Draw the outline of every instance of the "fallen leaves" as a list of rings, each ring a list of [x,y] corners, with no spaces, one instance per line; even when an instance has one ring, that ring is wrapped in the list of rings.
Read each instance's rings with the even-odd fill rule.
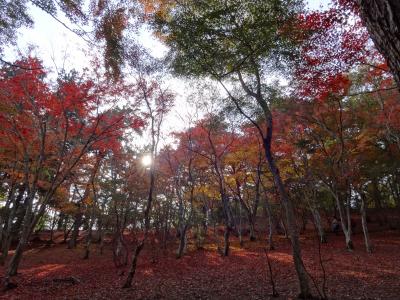
[[[21,274],[11,280],[19,283],[17,287],[0,295],[0,299],[224,299],[267,299],[271,297],[272,291],[265,268],[265,255],[262,250],[266,241],[246,242],[244,248],[238,248],[238,240],[233,240],[231,256],[223,258],[214,250],[213,244],[205,244],[206,250],[196,251],[193,245],[189,245],[189,252],[180,260],[175,259],[176,245],[174,241],[170,243],[166,252],[158,251],[157,263],[151,263],[152,251],[148,246],[140,258],[132,289],[120,289],[126,276],[118,276],[121,270],[114,267],[111,248],[102,255],[95,249],[89,260],[81,260],[83,249],[69,250],[62,245],[29,252],[22,263]],[[322,254],[327,274],[327,293],[329,297],[339,299],[396,299],[400,293],[400,266],[394,262],[400,261],[399,243],[400,235],[397,231],[370,234],[376,246],[375,252],[371,255],[364,252],[362,235],[355,235],[354,242],[357,249],[351,254],[344,249],[344,239],[340,236],[329,236],[328,244],[322,244]],[[281,299],[294,299],[298,292],[298,285],[294,270],[288,240],[276,237],[277,250],[269,252],[276,287]],[[322,281],[322,275],[317,256],[316,241],[312,238],[306,238],[301,241],[306,268],[320,285]]]

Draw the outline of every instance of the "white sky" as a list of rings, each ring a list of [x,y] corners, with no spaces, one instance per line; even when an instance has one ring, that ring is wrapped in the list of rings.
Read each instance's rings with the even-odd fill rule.
[[[86,67],[90,67],[88,57],[84,51],[90,51],[91,46],[82,39],[64,27],[50,16],[38,8],[30,5],[29,13],[34,21],[33,28],[23,28],[19,30],[17,48],[13,47],[5,47],[3,60],[13,61],[18,50],[25,54],[30,45],[35,47],[33,54],[43,60],[45,67],[55,70],[55,66],[58,68],[62,68],[64,60],[68,69],[75,69],[79,71]],[[165,83],[176,95],[176,100],[175,105],[164,125],[164,132],[168,132],[185,129],[185,125],[177,114],[184,115],[191,111],[191,106],[187,103],[186,99],[190,90],[184,82],[179,80],[173,79]],[[162,57],[168,49],[152,36],[148,31],[142,30],[138,38],[139,42],[151,52],[153,56]],[[309,0],[308,7],[311,9],[318,9],[321,7],[326,7],[330,1],[328,0]],[[60,15],[59,18],[63,20],[67,24],[71,23]],[[73,23],[70,27],[74,28]]]

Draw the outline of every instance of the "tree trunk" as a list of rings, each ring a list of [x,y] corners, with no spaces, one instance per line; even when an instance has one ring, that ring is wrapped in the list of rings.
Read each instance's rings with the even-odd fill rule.
[[[13,200],[12,204],[13,204],[11,209],[7,218],[4,222],[7,220],[7,221],[4,225],[5,227],[3,231],[2,242],[2,254],[0,264],[4,265],[7,258],[10,245],[14,237],[13,234],[13,230],[14,228],[13,223],[15,216],[17,212],[18,203],[20,203],[22,199],[25,192],[25,185],[24,185],[19,188],[18,196]],[[18,230],[14,232],[17,234]]]
[[[248,216],[249,225],[250,235],[250,241],[254,241],[256,240],[255,231],[253,216],[250,213]]]
[[[275,248],[273,242],[274,223],[274,219],[272,209],[267,196],[267,189],[262,185],[264,191],[265,197],[265,201],[264,206],[266,215],[268,218],[268,244],[269,250],[274,250]]]
[[[178,250],[177,255],[177,259],[181,258],[183,255],[186,248],[186,239],[187,241],[186,234],[188,225],[186,224],[181,228],[180,233],[180,237],[179,241],[180,241]]]
[[[352,232],[353,232],[351,215],[350,206],[350,196],[346,194],[346,208],[347,224],[347,228],[346,245],[348,250],[353,250],[354,248],[354,246],[352,240]]]
[[[23,222],[23,228],[21,233],[21,237],[18,244],[16,249],[9,263],[7,268],[5,277],[6,279],[16,275],[18,270],[19,265],[22,258],[23,251],[27,244],[32,230],[36,223],[31,224],[32,216],[32,205],[33,199],[35,195],[35,191],[29,194],[27,198],[27,207]]]
[[[94,212],[95,210],[93,206],[92,211],[92,216],[90,221],[89,224],[88,232],[86,242],[85,249],[85,253],[83,259],[87,259],[89,258],[91,242],[92,242],[92,234],[94,219]]]
[[[324,230],[322,224],[321,218],[318,210],[314,208],[313,207],[312,212],[313,216],[316,228],[317,228],[321,243],[325,243],[327,242],[326,237],[325,231]]]
[[[377,179],[376,178],[372,180],[372,195],[375,206],[376,209],[380,209],[382,208],[381,197],[381,193],[379,189],[379,184]]]
[[[74,222],[72,231],[70,239],[68,243],[68,249],[72,249],[76,247],[79,234],[79,230],[82,224],[83,218],[83,214],[80,212],[79,211],[75,218],[75,222]],[[79,208],[80,210],[80,207]]]
[[[129,288],[132,286],[132,282],[135,274],[137,262],[137,260],[144,246],[144,244],[145,240],[142,240],[142,242],[138,244],[133,253],[130,268],[125,282],[123,286],[123,288]]]
[[[229,240],[230,234],[231,229],[229,225],[226,225],[224,235],[224,243],[223,256],[229,256],[230,244]]]
[[[397,0],[357,0],[360,7],[360,15],[367,28],[376,47],[386,59],[389,67],[399,88],[400,88],[400,9],[400,2]]]
[[[62,212],[59,213],[59,218],[57,224],[57,231],[61,231],[63,228],[63,224],[65,220],[65,214]]]
[[[296,271],[300,287],[300,297],[306,299],[310,297],[311,293],[307,275],[302,258],[300,244],[296,226],[294,209],[292,201],[289,198],[287,194],[278,169],[276,165],[271,151],[272,131],[272,118],[267,119],[267,134],[263,141],[264,148],[267,161],[274,180],[275,185],[278,190],[280,197],[286,211],[286,217],[288,228],[292,249],[292,253]]]
[[[331,189],[331,193],[334,197],[336,201],[337,207],[339,214],[342,230],[345,236],[346,249],[347,248],[351,252],[354,248],[351,235],[352,235],[351,226],[351,219],[349,207],[347,207],[346,212],[346,217],[345,215],[342,200],[339,194]],[[348,200],[347,203],[349,202]]]
[[[364,193],[361,193],[360,195],[361,200],[360,215],[361,213],[362,226],[363,230],[364,238],[366,249],[367,252],[370,253],[372,252],[372,248],[369,236],[368,228],[367,223],[366,212],[365,203],[366,198]]]
[[[271,206],[267,198],[266,200],[266,206],[268,217],[269,227],[268,242],[269,246],[269,250],[274,250],[275,248],[273,241],[274,224],[274,220],[272,211]]]
[[[238,204],[239,204],[239,224],[238,228],[239,240],[240,247],[243,247],[243,243],[242,228],[242,209],[240,201]],[[251,237],[251,232],[250,234]],[[249,230],[251,231],[251,229]]]
[[[136,269],[137,261],[138,257],[144,246],[147,239],[150,228],[150,222],[151,220],[150,215],[152,207],[153,199],[153,195],[155,187],[155,167],[153,163],[150,168],[150,179],[149,190],[148,194],[147,203],[144,213],[144,232],[143,239],[139,243],[135,249],[132,255],[131,265],[125,282],[122,288],[128,288],[132,286],[132,283]],[[154,154],[156,149],[154,139],[154,131],[153,132],[152,156],[152,161],[154,161]],[[154,119],[151,120],[154,122]]]
[[[3,231],[7,229],[8,219],[11,213],[11,211],[10,210],[15,208],[14,206],[10,209],[11,203],[15,202],[14,201],[16,188],[16,184],[12,183],[10,190],[9,190],[5,205],[2,210],[3,210],[3,212],[0,216],[0,243],[4,242],[3,241]]]

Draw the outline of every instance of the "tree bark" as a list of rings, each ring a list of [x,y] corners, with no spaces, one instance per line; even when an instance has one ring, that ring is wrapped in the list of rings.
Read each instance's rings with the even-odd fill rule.
[[[364,238],[366,249],[367,252],[370,253],[372,252],[372,246],[370,241],[367,223],[365,202],[366,198],[366,197],[364,193],[362,193],[360,194],[361,202],[360,211],[362,223]]]
[[[287,224],[292,248],[292,253],[301,291],[300,296],[305,299],[309,298],[311,294],[307,274],[303,263],[299,239],[295,219],[294,207],[287,194],[278,169],[276,165],[271,151],[272,131],[272,116],[267,121],[267,134],[263,141],[267,161],[282,202],[285,208]]]
[[[231,229],[229,225],[227,225],[225,226],[224,239],[224,243],[223,256],[229,256],[230,244],[229,240],[230,234]]]
[[[354,248],[352,240],[351,219],[349,207],[347,207],[346,212],[346,217],[345,215],[341,197],[337,194],[333,193],[334,197],[335,197],[338,210],[342,228],[343,234],[344,232],[345,238],[346,248],[351,251],[354,249]]]
[[[326,235],[322,225],[321,217],[319,212],[318,209],[312,208],[312,212],[316,228],[317,228],[320,239],[320,243],[325,243],[327,242],[326,237]]]
[[[369,32],[372,39],[376,47],[385,58],[397,84],[400,89],[400,2],[397,0],[357,0],[360,8],[360,15]]]
[[[142,240],[141,243],[138,244],[134,251],[130,268],[125,282],[123,286],[123,288],[129,288],[132,286],[132,282],[135,274],[137,263],[138,258],[144,246],[144,244],[145,240]]]
[[[63,229],[63,225],[65,220],[65,214],[62,212],[59,213],[59,218],[57,224],[57,231],[61,231]]]
[[[266,198],[266,208],[268,216],[269,227],[268,242],[269,246],[269,250],[274,250],[275,248],[273,241],[274,223],[274,219],[272,209],[267,197]]]
[[[31,233],[36,224],[38,217],[32,222],[32,211],[33,199],[37,193],[35,189],[30,192],[26,199],[27,205],[26,212],[24,217],[22,230],[20,239],[16,249],[9,263],[7,268],[5,277],[6,279],[16,275],[17,273],[20,261],[21,261],[23,252],[28,242]]]
[[[2,242],[2,248],[1,265],[4,265],[6,260],[8,256],[8,253],[11,242],[14,237],[13,234],[13,230],[14,228],[13,223],[17,210],[18,204],[22,201],[24,193],[25,193],[25,185],[22,185],[19,189],[17,197],[13,199],[12,206],[12,207],[7,218],[7,223],[4,224],[5,227],[3,231]]]
[[[79,230],[82,224],[83,220],[83,213],[79,211],[76,216],[75,219],[75,221],[73,225],[73,229],[72,230],[70,239],[68,243],[68,249],[72,249],[76,247],[79,234]],[[78,208],[80,211],[80,206]]]
[[[186,242],[187,240],[186,235],[188,224],[185,224],[182,229],[181,227],[180,233],[179,246],[177,254],[177,259],[181,258],[183,255],[186,248]]]

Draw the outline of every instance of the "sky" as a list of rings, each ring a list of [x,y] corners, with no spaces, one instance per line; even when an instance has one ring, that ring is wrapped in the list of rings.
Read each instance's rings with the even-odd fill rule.
[[[30,28],[19,29],[17,47],[5,47],[3,59],[9,61],[13,61],[18,51],[25,54],[30,46],[34,46],[33,54],[43,60],[44,66],[55,71],[62,69],[63,64],[78,71],[90,66],[87,53],[92,48],[89,44],[56,21],[52,17],[33,5],[30,5],[29,13],[34,21],[34,25]],[[176,95],[175,106],[164,123],[163,131],[166,134],[172,131],[183,130],[187,124],[181,118],[194,109],[186,100],[189,96],[190,90],[186,82],[176,79],[168,79],[164,84],[169,89],[173,91]],[[153,56],[161,58],[167,52],[167,48],[148,31],[143,29],[138,34],[137,39]],[[327,7],[329,0],[308,0],[308,8],[314,10]],[[60,15],[59,18],[69,24],[71,23]]]

